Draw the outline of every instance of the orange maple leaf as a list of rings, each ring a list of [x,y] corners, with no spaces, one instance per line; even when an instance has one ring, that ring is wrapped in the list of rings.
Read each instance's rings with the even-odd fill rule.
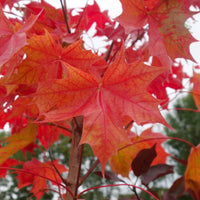
[[[63,69],[62,63],[63,61],[69,64],[86,72],[92,72],[98,76],[98,69],[92,66],[99,62],[102,66],[106,65],[105,61],[100,57],[88,50],[84,50],[82,47],[82,39],[70,45],[65,48],[62,47],[61,43],[55,40],[46,29],[45,35],[35,35],[28,40],[28,45],[23,48],[23,49],[26,54],[26,59],[20,64],[15,67],[15,72],[11,76],[8,69],[8,75],[4,77],[4,82],[7,84],[21,84],[32,85],[45,80],[60,79],[67,74],[66,68]]]
[[[193,147],[191,150],[190,154],[188,158],[188,162],[184,177],[185,177],[185,189],[189,191],[191,195],[195,200],[199,200],[200,198],[200,143],[197,147]]]
[[[46,118],[45,121],[58,121],[80,115],[84,115],[84,125],[81,143],[88,143],[92,146],[94,153],[100,159],[103,169],[110,156],[116,153],[119,145],[123,140],[127,140],[127,136],[124,132],[122,123],[124,115],[130,116],[135,122],[139,124],[159,122],[167,125],[167,124],[161,115],[158,109],[159,101],[152,97],[146,90],[149,83],[158,75],[165,71],[165,68],[153,67],[147,66],[141,62],[137,62],[130,64],[126,64],[124,53],[122,48],[116,59],[108,68],[100,82],[93,76],[69,65],[65,64],[68,72],[67,78],[63,79],[40,83],[33,101],[37,104],[41,114],[44,114]]]
[[[4,163],[9,157],[20,150],[24,148],[30,144],[35,140],[37,132],[37,126],[36,126],[33,124],[29,124],[28,126],[23,129],[19,132],[12,135],[6,139],[6,142],[10,142],[4,147],[0,148],[0,164]]]

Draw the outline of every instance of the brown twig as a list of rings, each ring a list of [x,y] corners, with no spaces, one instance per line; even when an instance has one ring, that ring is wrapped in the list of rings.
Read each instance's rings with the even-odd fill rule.
[[[132,120],[123,128],[126,130],[133,124],[134,120]]]
[[[134,192],[137,199],[138,200],[140,200],[140,196],[139,198],[138,194],[136,190],[136,187],[132,187],[132,191]],[[138,178],[137,176],[134,186],[135,185],[136,185]]]
[[[69,129],[63,126],[50,122],[51,123],[46,123],[47,125],[54,126],[69,132],[72,133],[72,130]]]
[[[50,148],[48,152],[49,152],[50,159],[53,166],[55,170],[65,185],[67,186],[67,183],[65,179],[64,179],[55,165],[53,160],[54,160],[52,157],[52,155],[50,150]]]
[[[65,6],[62,1],[63,0],[60,0],[61,5],[64,17],[65,22],[66,24],[67,30],[70,35],[71,32],[69,26],[67,14],[67,10],[66,1],[65,2]]]
[[[90,168],[85,175],[80,178],[79,182],[79,186],[82,185],[82,184],[85,180],[92,172],[97,166],[100,162],[99,159],[97,159]]]
[[[107,62],[110,56],[112,49],[114,45],[114,44],[113,40],[106,54],[104,60],[105,58],[106,63]]]

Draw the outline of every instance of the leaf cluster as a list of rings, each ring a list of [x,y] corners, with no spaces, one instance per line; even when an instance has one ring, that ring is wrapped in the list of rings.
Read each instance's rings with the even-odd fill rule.
[[[149,188],[149,183],[162,176],[172,172],[171,166],[166,165],[166,159],[168,155],[161,144],[170,138],[148,129],[139,134],[133,132],[130,127],[160,123],[169,128],[170,127],[161,114],[161,109],[168,109],[169,97],[165,88],[169,87],[177,91],[183,89],[182,79],[190,78],[183,70],[183,64],[176,62],[176,58],[193,59],[189,51],[189,45],[195,40],[185,26],[185,21],[193,16],[197,11],[191,11],[191,5],[200,7],[199,1],[195,0],[121,0],[123,11],[121,15],[114,19],[109,18],[108,11],[101,11],[96,1],[91,5],[86,3],[85,7],[77,10],[68,8],[66,0],[60,0],[61,8],[55,8],[43,0],[37,2],[31,1],[21,7],[22,0],[1,1],[0,6],[0,116],[0,129],[9,124],[10,134],[1,140],[0,157],[0,174],[2,178],[11,171],[17,175],[19,189],[31,185],[30,193],[38,199],[43,198],[47,191],[52,191],[58,194],[60,199],[74,200],[79,198],[90,190],[108,187],[125,185],[131,187],[136,199],[140,199],[136,189],[145,190],[139,186],[119,180],[113,173],[120,174],[125,177],[129,177],[130,170],[141,180],[146,192],[155,198],[159,197]],[[178,180],[178,185],[184,183],[184,190],[189,192],[194,199],[199,199],[200,189],[199,176],[199,145],[195,146],[187,141],[175,138],[192,146],[183,180]],[[120,183],[90,187],[80,192],[78,188],[82,186],[97,166],[101,163],[102,178],[107,175],[105,169],[108,162],[112,171],[109,180],[123,182]],[[87,42],[83,39],[85,34],[89,34],[92,27],[96,27],[91,39],[102,37],[106,44],[103,51],[87,48]],[[194,84],[192,92],[196,105],[199,110],[200,95],[199,84],[200,78],[198,73],[194,73],[194,77],[188,80]],[[13,159],[12,156],[21,151],[25,156],[27,151],[34,155],[34,149],[39,149],[41,153],[40,159],[32,156],[30,160]],[[165,199],[170,197],[175,199],[184,192],[176,191],[177,181],[161,198]],[[58,151],[62,151],[63,156],[51,152],[55,143],[61,142],[60,135],[67,144],[64,148],[61,144]],[[81,170],[84,162],[83,156],[95,158],[87,170]],[[13,10],[19,11],[20,17],[13,18],[16,14]],[[88,144],[92,150],[93,154],[86,150]],[[193,169],[198,173],[194,177]],[[7,6],[11,11],[4,10]]]

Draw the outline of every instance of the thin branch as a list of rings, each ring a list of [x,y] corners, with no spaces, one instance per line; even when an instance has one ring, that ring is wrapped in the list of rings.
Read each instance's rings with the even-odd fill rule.
[[[46,123],[47,125],[54,126],[69,132],[72,133],[72,130],[69,129],[63,126],[50,122],[51,123]]]
[[[50,148],[48,152],[49,152],[50,159],[53,166],[55,170],[65,185],[67,186],[67,183],[65,179],[64,179],[55,165],[53,160],[54,160],[52,157],[51,151]]]
[[[118,149],[118,151],[120,151],[126,148],[136,144],[139,143],[140,143],[153,140],[166,140],[168,139],[175,140],[183,142],[187,144],[193,148],[195,148],[195,145],[194,145],[186,140],[180,138],[170,137],[162,136],[164,137],[150,138],[149,138],[141,140],[134,142],[131,144],[129,144],[125,146]]]
[[[72,130],[69,129],[65,127],[55,123],[51,122],[48,122],[44,123],[44,124],[57,127],[69,132],[72,133]],[[36,119],[36,118],[28,116],[25,117],[28,119],[30,119],[35,121]]]
[[[98,186],[90,188],[89,188],[85,190],[80,193],[79,194],[77,197],[78,198],[83,194],[88,191],[98,189],[107,187],[122,186],[129,186],[134,187],[143,191],[147,193],[154,198],[154,199],[159,200],[157,197],[150,192],[140,187],[130,184],[109,184],[111,185],[106,185]]]
[[[67,12],[66,1],[65,2],[65,7],[64,5],[62,1],[63,0],[60,0],[61,5],[64,17],[65,22],[66,24],[67,30],[69,34],[71,33],[68,22]]]
[[[113,61],[117,54],[120,50],[122,46],[122,43],[120,46],[116,51],[110,60],[109,64],[110,63]]]
[[[114,45],[114,44],[113,40],[106,54],[104,60],[105,58],[106,63],[107,62],[110,56],[112,49]]]
[[[57,168],[54,163],[54,160],[52,158],[51,152],[49,147],[49,153],[51,161],[51,163],[52,163],[54,168],[56,172],[59,176],[66,186],[67,186],[65,183],[65,178],[64,180],[61,174]],[[58,192],[60,196],[61,199],[63,200],[61,193],[61,190],[59,186],[58,188]],[[53,173],[56,180],[57,182],[57,177],[54,171]]]
[[[175,96],[168,101],[162,105],[161,104],[160,110],[161,110],[167,105],[173,101],[177,99],[181,92],[182,93],[192,93],[188,91],[182,91],[184,90],[180,91],[176,91],[169,94],[168,93],[168,98],[169,96],[174,94]]]
[[[136,188],[137,187],[132,187],[132,191],[134,192],[137,199],[138,200],[140,200],[140,198],[137,193]],[[137,176],[134,186],[135,185],[136,185],[138,178]]]
[[[133,124],[134,120],[132,120],[123,128],[126,130]]]
[[[141,34],[139,34],[139,30],[138,29],[138,34],[136,39],[134,40],[136,41],[132,41],[134,42],[130,45],[133,47],[136,43],[138,41],[142,39],[146,32],[147,32],[148,28],[146,28],[146,30],[145,28]]]
[[[78,151],[79,156],[78,154],[79,159],[78,166],[79,164],[78,168],[78,172],[76,182],[76,186],[74,187],[76,187],[75,191],[74,196],[77,196],[78,189],[79,185],[79,181],[80,177],[81,169],[82,160],[83,156],[84,144],[81,144],[79,148],[78,146],[79,150]],[[75,134],[76,131],[78,133],[80,138],[81,138],[83,127],[83,118],[81,117],[73,117],[73,120],[75,125],[73,128],[74,134]],[[74,136],[76,135],[72,135]]]
[[[200,110],[188,108],[168,108],[168,110],[172,110],[181,111],[187,111],[200,113]]]
[[[82,185],[82,184],[85,180],[92,172],[97,166],[100,162],[99,159],[97,159],[90,168],[85,175],[80,178],[79,182],[79,186]]]
[[[88,3],[89,0],[87,0],[83,11],[80,16],[79,20],[76,26],[76,29],[79,27],[81,20],[82,19],[87,7]]]
[[[62,0],[64,1],[64,6],[66,12],[67,9],[67,5],[66,1],[68,0]]]

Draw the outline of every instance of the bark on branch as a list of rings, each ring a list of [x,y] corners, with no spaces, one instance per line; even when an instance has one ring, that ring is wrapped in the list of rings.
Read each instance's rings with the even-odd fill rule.
[[[69,191],[66,195],[65,200],[75,200],[76,198],[79,185],[80,172],[81,168],[82,158],[83,149],[83,145],[79,145],[80,139],[81,139],[83,123],[83,117],[79,116],[81,117],[77,117],[72,120],[72,124],[73,128],[72,133],[72,144],[70,153],[69,164],[69,171],[67,181],[67,186],[71,191],[74,195],[73,198],[69,193]]]

